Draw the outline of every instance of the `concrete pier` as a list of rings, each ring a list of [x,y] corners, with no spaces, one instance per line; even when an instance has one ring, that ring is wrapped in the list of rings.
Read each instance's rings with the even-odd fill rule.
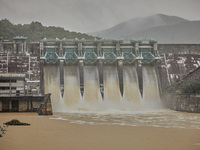
[[[47,94],[43,96],[17,96],[0,97],[0,112],[38,112],[39,115],[52,115],[53,113],[51,104],[51,100],[50,95],[52,94]]]

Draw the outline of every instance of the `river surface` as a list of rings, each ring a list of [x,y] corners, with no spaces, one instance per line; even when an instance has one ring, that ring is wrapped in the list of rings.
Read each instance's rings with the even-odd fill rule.
[[[80,89],[79,71],[77,66],[64,66],[64,97],[61,97],[60,90],[59,79],[60,75],[58,66],[46,66],[44,71],[45,77],[45,93],[52,93],[51,97],[54,114],[50,119],[57,119],[70,122],[70,123],[96,125],[112,125],[135,126],[148,126],[153,127],[176,128],[196,129],[200,129],[200,114],[179,112],[168,109],[162,107],[160,98],[156,73],[154,66],[143,66],[143,97],[141,97],[139,90],[137,74],[136,69],[131,66],[125,66],[123,70],[124,80],[124,95],[120,94],[117,68],[112,66],[104,66],[103,74],[104,88],[104,98],[101,97],[99,85],[98,68],[93,66],[84,66],[84,92],[83,97],[81,96]]]
[[[82,111],[73,111],[58,113],[54,113],[54,115],[49,119],[56,119],[70,122],[71,123],[79,124],[100,125],[113,125],[134,126],[147,126],[154,127],[175,128],[196,129],[200,129],[200,114],[190,113],[179,112],[168,109],[156,109],[158,110],[138,111],[119,111],[115,110],[104,112],[98,112],[92,111],[94,112]]]

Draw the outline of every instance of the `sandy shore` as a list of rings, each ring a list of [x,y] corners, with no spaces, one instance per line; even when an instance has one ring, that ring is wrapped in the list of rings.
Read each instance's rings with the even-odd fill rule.
[[[6,133],[4,137],[0,138],[0,149],[3,150],[200,150],[200,130],[188,129],[161,128],[155,127],[135,127],[112,125],[87,125],[73,124],[66,121],[60,120],[56,120],[48,119],[51,117],[45,116],[40,117],[35,113],[0,113],[0,125],[12,119],[18,119],[23,122],[30,123],[32,126],[12,126],[8,127]]]

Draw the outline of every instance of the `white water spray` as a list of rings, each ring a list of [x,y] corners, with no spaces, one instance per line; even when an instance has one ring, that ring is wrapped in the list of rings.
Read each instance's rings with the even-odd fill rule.
[[[135,67],[129,66],[123,66],[123,79],[124,89],[123,100],[131,101],[133,102],[140,103],[141,101],[141,95],[139,89],[137,73]]]
[[[149,104],[149,105],[152,104],[161,104],[159,103],[160,101],[159,91],[157,77],[155,69],[153,66],[143,66],[143,102]]]
[[[103,76],[104,80],[103,83],[104,81],[104,100],[107,101],[120,102],[121,100],[121,96],[120,92],[119,85],[118,77],[117,68],[112,66],[104,66]]]
[[[63,99],[61,96],[59,82],[60,84],[59,76],[59,67],[53,66],[45,66],[44,70],[45,80],[45,93],[52,93],[51,98],[54,112],[77,111],[84,111],[88,112],[93,111],[107,112],[120,111],[124,112],[129,111],[143,111],[156,105],[160,102],[157,78],[156,75],[155,68],[151,66],[147,66],[143,67],[143,101],[140,95],[138,83],[137,74],[135,67],[129,66],[123,66],[124,88],[123,100],[120,93],[117,69],[115,66],[104,66],[103,76],[104,80],[104,100],[102,100],[99,87],[99,82],[98,71],[97,67],[93,66],[84,66],[84,93],[82,98],[80,90],[80,80],[79,75],[78,66],[64,66],[64,94]]]
[[[79,86],[80,82],[79,75],[78,66],[64,66],[64,98],[65,104],[67,108],[73,107],[73,105],[75,105],[79,103],[80,103],[81,100],[80,85]]]
[[[59,68],[58,66],[50,66],[46,65],[45,67],[44,65],[44,78],[45,90],[45,94],[50,93],[51,93],[51,99],[54,112],[55,111],[59,111],[59,107],[61,102],[60,83],[60,79]]]
[[[101,102],[102,100],[101,93],[100,95],[99,81],[98,68],[94,66],[84,66],[84,101],[88,103],[91,103],[99,101]]]

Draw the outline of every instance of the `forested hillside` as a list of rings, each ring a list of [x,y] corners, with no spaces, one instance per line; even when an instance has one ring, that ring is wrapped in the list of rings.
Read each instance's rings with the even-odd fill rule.
[[[9,39],[10,41],[13,37],[18,36],[24,36],[28,38],[27,40],[30,41],[38,41],[44,38],[56,38],[63,39],[61,38],[72,39],[76,38],[81,39],[83,38],[88,39],[94,39],[94,37],[89,35],[75,32],[71,32],[67,30],[64,29],[64,28],[52,26],[48,27],[43,26],[40,22],[33,22],[30,24],[26,24],[22,25],[20,24],[16,25],[12,24],[9,20],[5,19],[1,20],[0,21],[0,36],[4,38],[5,39]]]

